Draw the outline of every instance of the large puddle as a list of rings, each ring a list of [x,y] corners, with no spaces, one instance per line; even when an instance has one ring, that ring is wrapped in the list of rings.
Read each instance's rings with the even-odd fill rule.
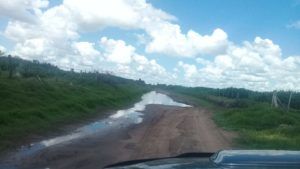
[[[69,134],[57,137],[32,144],[28,146],[23,146],[19,152],[19,155],[23,156],[24,155],[29,155],[40,150],[54,145],[71,142],[73,140],[85,137],[90,135],[97,134],[97,135],[104,134],[110,130],[118,128],[125,127],[131,124],[137,124],[143,122],[143,115],[142,111],[145,109],[146,105],[153,104],[169,105],[183,107],[191,107],[185,104],[176,102],[166,95],[153,91],[143,95],[140,102],[135,103],[133,107],[128,109],[118,111],[114,114],[107,118],[96,121],[79,128]]]

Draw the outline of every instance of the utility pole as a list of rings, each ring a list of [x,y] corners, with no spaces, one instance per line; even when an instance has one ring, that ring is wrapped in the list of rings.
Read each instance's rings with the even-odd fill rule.
[[[292,90],[290,93],[288,104],[287,111],[289,111],[290,107],[290,105],[292,97]]]
[[[273,107],[273,106],[277,108],[278,106],[277,92],[275,91],[273,91],[272,101],[272,105],[271,103],[272,107]]]

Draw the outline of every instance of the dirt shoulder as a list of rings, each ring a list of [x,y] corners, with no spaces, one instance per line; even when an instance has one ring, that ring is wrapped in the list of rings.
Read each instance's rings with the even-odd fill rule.
[[[13,158],[11,162],[18,168],[50,168],[61,169],[66,168],[91,169],[100,168],[106,165],[122,161],[147,158],[172,156],[188,152],[214,152],[223,149],[228,149],[232,148],[231,141],[234,135],[219,128],[215,125],[211,118],[211,113],[205,109],[197,108],[183,108],[171,106],[155,105],[149,105],[144,112],[144,121],[137,125],[133,125],[128,128],[123,128],[113,131],[105,136],[99,136],[95,135],[68,143],[50,147],[32,156],[28,156],[21,159]]]

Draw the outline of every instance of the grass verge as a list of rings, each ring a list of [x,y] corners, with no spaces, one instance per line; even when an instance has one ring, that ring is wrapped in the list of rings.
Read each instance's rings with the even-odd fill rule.
[[[115,110],[131,104],[139,100],[141,95],[146,91],[145,87],[138,85],[121,85],[123,84],[114,85],[102,83],[96,84],[73,84],[68,81],[51,79],[43,79],[42,82],[35,78],[17,78],[9,79],[3,76],[0,76],[0,147],[0,151],[2,151],[14,148],[30,135],[43,133],[47,131],[57,129],[67,123],[74,122],[79,119],[85,119],[107,111],[108,110]]]
[[[300,150],[300,111],[294,110],[287,112],[281,109],[271,107],[270,104],[257,102],[250,100],[238,100],[208,95],[193,95],[186,93],[175,93],[174,96],[180,98],[185,97],[186,100],[189,100],[190,104],[207,108],[214,112],[214,120],[218,125],[226,130],[236,131],[240,135],[236,138],[235,143],[236,147],[247,149],[272,149],[295,150]]]
[[[300,112],[294,111],[286,112],[279,109],[271,108],[269,104],[261,103],[255,103],[248,107],[244,108],[228,108],[222,111],[215,112],[215,121],[221,126],[227,129],[239,132],[239,136],[236,141],[242,148],[257,149],[273,149],[296,150],[300,150]]]

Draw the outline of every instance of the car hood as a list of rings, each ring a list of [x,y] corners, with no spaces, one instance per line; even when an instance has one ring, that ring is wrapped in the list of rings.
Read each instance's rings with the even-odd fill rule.
[[[223,150],[216,153],[190,153],[184,154],[174,157],[165,158],[157,159],[149,159],[129,161],[116,164],[107,167],[110,168],[137,169],[150,169],[154,168],[163,169],[192,169],[196,168],[200,169],[204,168],[211,169],[226,169],[228,168],[233,169],[238,168],[251,169],[255,168],[264,169],[270,169],[276,167],[277,169],[286,168],[300,168],[300,151],[293,151],[271,150]]]

